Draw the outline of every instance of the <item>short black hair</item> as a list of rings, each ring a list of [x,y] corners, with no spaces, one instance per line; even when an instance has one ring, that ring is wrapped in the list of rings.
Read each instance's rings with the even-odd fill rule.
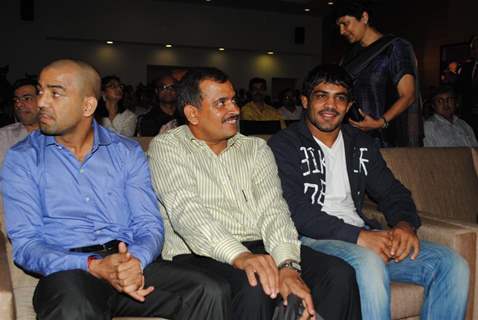
[[[253,84],[258,83],[263,84],[264,88],[267,89],[267,81],[263,78],[257,77],[253,77],[255,78],[250,79],[249,84],[249,91],[252,88]]]
[[[33,86],[37,91],[37,88],[38,82],[35,80],[31,78],[23,78],[15,81],[12,88],[13,88],[13,92],[19,88],[25,86]]]
[[[192,105],[196,107],[200,107],[202,100],[200,85],[201,81],[210,80],[220,83],[224,83],[230,79],[223,71],[213,67],[202,67],[200,68],[193,68],[187,71],[187,72],[178,85],[177,92],[178,95],[177,106],[179,114],[185,118],[184,111],[184,107],[187,105]]]
[[[107,85],[112,81],[115,80],[121,83],[121,81],[119,77],[115,75],[109,75],[102,78],[101,79],[101,90],[103,91],[105,90]]]
[[[362,1],[358,1],[344,0],[346,1],[337,2],[334,11],[334,15],[335,21],[344,16],[349,16],[354,17],[358,20],[360,20],[364,12],[368,12],[370,21],[370,15],[371,15],[369,6]]]
[[[353,85],[353,81],[345,69],[340,66],[336,64],[325,64],[323,65],[319,65],[313,68],[307,75],[304,81],[302,89],[302,95],[306,96],[309,99],[314,88],[318,85],[322,83],[329,83],[342,86],[347,89],[349,100],[353,100],[352,91]]]
[[[452,86],[448,85],[441,85],[436,88],[432,90],[430,97],[430,101],[432,101],[433,102],[435,97],[441,94],[449,93],[451,95],[456,97],[456,93],[454,88]]]

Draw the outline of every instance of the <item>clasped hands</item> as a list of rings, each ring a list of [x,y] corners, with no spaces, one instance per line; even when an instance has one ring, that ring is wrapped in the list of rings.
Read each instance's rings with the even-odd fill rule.
[[[304,305],[304,312],[300,320],[309,319],[315,319],[315,312],[312,298],[310,290],[301,278],[298,272],[289,268],[278,269],[274,260],[269,254],[254,254],[249,252],[245,252],[238,255],[233,261],[232,265],[236,268],[244,271],[251,286],[256,287],[259,281],[266,295],[274,299],[280,294],[286,306],[287,298],[290,293],[294,294],[302,300]]]
[[[420,249],[420,244],[417,236],[411,225],[403,221],[397,224],[393,229],[389,230],[375,230],[377,231],[361,230],[357,242],[358,245],[370,249],[380,256],[385,263],[391,260],[397,262],[401,261],[411,254],[410,259],[415,260],[419,253]]]
[[[93,260],[90,265],[88,270],[93,276],[106,281],[112,285],[117,291],[122,292],[141,302],[145,302],[145,297],[151,293],[155,288],[151,286],[144,289],[145,280],[143,275],[140,261],[129,253],[126,245],[121,241],[118,246],[118,253],[107,256],[102,259]]]

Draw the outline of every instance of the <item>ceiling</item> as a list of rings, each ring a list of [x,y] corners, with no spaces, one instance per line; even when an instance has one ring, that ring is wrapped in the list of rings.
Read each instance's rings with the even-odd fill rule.
[[[333,6],[328,4],[329,0],[212,0],[208,1],[204,0],[161,0],[163,1],[190,3],[205,6],[226,7],[244,9],[249,9],[263,11],[279,12],[283,13],[294,14],[318,16],[323,16],[330,12],[330,11]],[[305,12],[305,9],[309,9],[310,11]],[[159,2],[160,0],[154,0]]]

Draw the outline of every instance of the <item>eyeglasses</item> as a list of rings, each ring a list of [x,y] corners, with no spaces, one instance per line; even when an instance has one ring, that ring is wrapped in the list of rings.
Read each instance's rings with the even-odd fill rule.
[[[167,91],[165,90],[175,91],[176,89],[176,88],[175,84],[171,84],[167,85],[160,85],[159,88],[160,91]]]
[[[21,102],[31,102],[36,97],[33,95],[28,94],[26,95],[18,96],[14,96],[12,99],[14,104]]]

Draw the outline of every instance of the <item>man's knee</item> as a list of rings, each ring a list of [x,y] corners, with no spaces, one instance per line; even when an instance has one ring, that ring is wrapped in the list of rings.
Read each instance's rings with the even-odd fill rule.
[[[102,284],[88,286],[97,279],[87,279],[90,275],[86,272],[82,270],[69,270],[55,273],[41,279],[35,291],[33,302],[38,319],[100,319],[107,319],[108,314],[104,311],[105,304],[102,306],[101,302],[96,299],[97,294],[104,294],[108,297],[107,289],[103,288]],[[96,291],[96,295],[91,293]]]
[[[363,248],[361,251],[361,255],[356,261],[353,266],[355,270],[358,281],[362,281],[366,283],[389,283],[389,278],[385,263],[380,256],[371,250]]]
[[[231,299],[231,289],[229,283],[220,277],[214,277],[206,275],[202,275],[200,282],[196,283],[196,288],[201,291],[203,296],[208,299],[212,301],[216,301],[218,303],[227,301]]]
[[[470,272],[468,264],[463,257],[458,254],[450,249],[444,247],[441,251],[439,256],[440,270],[445,273],[451,283],[458,287],[463,288],[467,288],[469,284],[469,280]]]

